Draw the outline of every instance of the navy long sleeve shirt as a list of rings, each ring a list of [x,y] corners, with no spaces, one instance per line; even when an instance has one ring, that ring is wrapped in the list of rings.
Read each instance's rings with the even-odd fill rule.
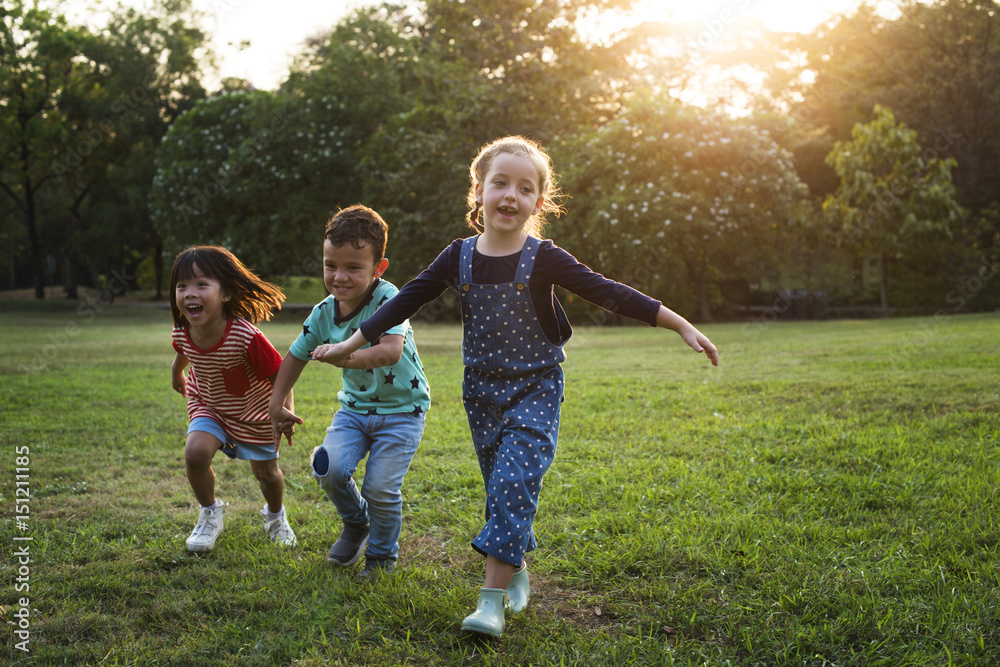
[[[553,287],[557,285],[601,308],[654,326],[661,303],[626,285],[611,280],[592,270],[549,240],[542,240],[528,286],[541,328],[551,343],[562,346],[571,335],[569,324],[556,300]],[[419,275],[408,283],[373,315],[361,324],[360,331],[369,342],[377,341],[382,333],[412,316],[424,305],[436,299],[448,289],[458,287],[462,239],[454,241]],[[475,284],[500,284],[513,282],[520,252],[500,257],[485,256],[476,251],[473,255],[472,279]]]

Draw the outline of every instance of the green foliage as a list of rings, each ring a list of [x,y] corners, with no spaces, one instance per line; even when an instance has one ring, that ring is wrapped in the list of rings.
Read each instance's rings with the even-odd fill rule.
[[[553,227],[553,235],[580,257],[594,260],[594,268],[651,294],[673,296],[672,304],[684,294],[696,294],[700,319],[711,320],[709,289],[724,279],[759,279],[772,273],[775,251],[788,246],[789,235],[797,229],[806,193],[792,166],[790,153],[778,145],[768,131],[747,120],[683,106],[664,97],[635,98],[619,117],[594,132],[576,138],[560,148],[558,164],[566,164],[563,187],[570,196],[567,218]],[[672,265],[684,266],[680,285]]]
[[[826,217],[840,229],[834,234],[838,242],[850,244],[862,255],[875,252],[882,260],[882,308],[888,310],[885,263],[891,258],[904,253],[913,240],[934,233],[950,235],[953,227],[963,219],[964,213],[956,201],[950,172],[955,163],[953,159],[924,159],[915,132],[902,124],[897,125],[892,111],[876,104],[872,123],[855,125],[850,142],[837,142],[827,158],[842,182],[836,193],[828,196],[822,207]]]
[[[84,265],[94,274],[114,270],[125,273],[134,269],[133,251],[147,252],[158,244],[148,225],[147,200],[157,145],[170,123],[204,91],[197,80],[199,65],[195,57],[206,36],[186,23],[191,3],[179,0],[148,8],[143,14],[120,7],[112,12],[105,28],[97,31],[68,27],[63,16],[36,9],[25,10],[19,1],[4,17],[4,97],[16,102],[0,108],[4,161],[3,190],[17,203],[28,231],[34,266],[44,251],[58,257],[68,293],[75,297],[77,271]]]

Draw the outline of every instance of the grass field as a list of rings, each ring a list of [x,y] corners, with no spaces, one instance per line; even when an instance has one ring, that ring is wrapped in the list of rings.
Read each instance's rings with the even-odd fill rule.
[[[417,323],[417,340],[434,393],[426,434],[404,486],[404,529],[398,574],[366,585],[327,564],[324,554],[340,529],[335,514],[310,476],[308,457],[335,411],[338,377],[333,367],[308,367],[296,389],[297,412],[306,419],[292,450],[282,450],[289,515],[301,544],[281,550],[266,541],[258,512],[263,502],[245,464],[217,457],[218,494],[231,505],[216,549],[204,557],[186,553],[184,541],[198,514],[183,472],[184,401],[170,389],[169,314],[149,307],[0,302],[2,506],[8,552],[0,600],[9,626],[4,664],[139,665],[993,665],[1000,662],[1000,360],[1000,315],[864,321],[710,325],[702,328],[723,350],[723,364],[715,369],[670,333],[645,328],[579,329],[568,349],[566,398],[557,460],[546,478],[536,528],[540,548],[529,557],[534,597],[526,612],[510,617],[503,639],[488,642],[462,633],[458,625],[474,605],[484,566],[468,545],[479,528],[483,491],[460,400],[460,329]],[[288,316],[261,327],[282,353],[299,330],[299,317]],[[26,531],[14,523],[17,467],[31,491]],[[31,563],[21,570],[16,551],[28,547]],[[30,655],[15,648],[25,625]]]

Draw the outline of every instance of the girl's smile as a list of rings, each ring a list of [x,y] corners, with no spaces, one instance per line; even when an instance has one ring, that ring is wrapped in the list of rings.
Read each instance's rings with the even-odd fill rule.
[[[176,305],[187,321],[194,340],[199,343],[211,338],[220,326],[224,329],[227,318],[224,305],[230,298],[225,294],[218,280],[205,276],[195,263],[192,267],[193,274],[186,279],[178,280],[176,285],[175,298]]]

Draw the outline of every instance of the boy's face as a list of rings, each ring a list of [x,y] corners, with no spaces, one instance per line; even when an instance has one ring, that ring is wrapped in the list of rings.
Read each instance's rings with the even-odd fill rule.
[[[327,239],[324,243],[324,265],[323,276],[326,289],[338,300],[340,315],[346,315],[354,311],[361,303],[363,298],[376,278],[382,275],[388,264],[388,260],[384,258],[376,263],[370,244],[365,244],[359,249],[349,242],[336,247]]]

